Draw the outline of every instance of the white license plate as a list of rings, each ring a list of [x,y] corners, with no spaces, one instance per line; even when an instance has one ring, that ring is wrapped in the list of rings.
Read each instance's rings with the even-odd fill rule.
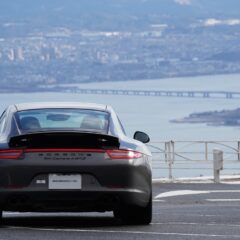
[[[81,189],[82,185],[82,179],[80,174],[49,174],[48,188],[52,190],[56,190],[61,189],[61,190],[68,189]]]

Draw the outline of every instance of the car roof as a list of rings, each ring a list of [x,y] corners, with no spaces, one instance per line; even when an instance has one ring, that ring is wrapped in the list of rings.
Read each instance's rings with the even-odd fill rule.
[[[54,108],[73,108],[86,109],[103,111],[107,111],[107,105],[92,103],[74,102],[35,102],[31,103],[22,103],[16,104],[14,105],[17,112],[18,111],[31,110],[35,109]]]

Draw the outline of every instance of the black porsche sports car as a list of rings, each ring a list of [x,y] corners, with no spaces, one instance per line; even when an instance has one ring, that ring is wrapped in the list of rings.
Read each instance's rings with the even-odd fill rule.
[[[150,224],[152,216],[152,193],[151,154],[144,143],[150,142],[148,135],[139,131],[134,134],[134,139],[127,137],[117,115],[111,107],[106,105],[64,102],[59,103],[30,103],[11,105],[3,113],[0,119],[0,217],[2,221],[2,211],[37,212],[50,212],[113,211],[115,217],[119,218],[124,222],[131,223]]]

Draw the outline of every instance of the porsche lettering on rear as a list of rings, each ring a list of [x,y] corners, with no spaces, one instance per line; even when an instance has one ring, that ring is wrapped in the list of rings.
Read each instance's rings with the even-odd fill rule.
[[[37,156],[45,160],[86,160],[88,156],[89,158],[91,155],[92,154],[88,154],[76,153],[70,153],[64,152],[66,153],[60,153],[56,152],[54,153],[41,153],[37,154]]]

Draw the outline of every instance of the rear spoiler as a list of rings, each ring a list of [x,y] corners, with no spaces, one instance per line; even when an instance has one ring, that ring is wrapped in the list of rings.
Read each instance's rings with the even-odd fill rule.
[[[92,148],[97,149],[95,148],[102,149],[119,149],[120,143],[118,138],[110,135],[98,133],[86,132],[74,132],[65,131],[51,132],[47,131],[49,132],[44,132],[30,133],[12,137],[10,138],[9,145],[10,148],[86,148],[90,149]]]

